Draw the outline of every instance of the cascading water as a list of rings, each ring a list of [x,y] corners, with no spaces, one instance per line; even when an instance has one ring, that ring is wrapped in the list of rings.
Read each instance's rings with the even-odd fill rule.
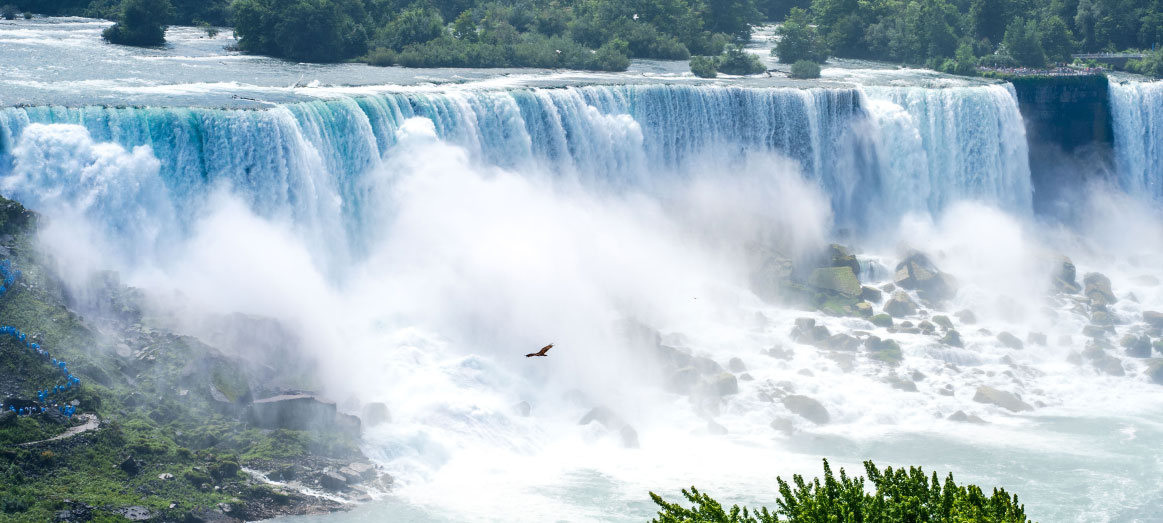
[[[1126,191],[1158,200],[1163,198],[1163,83],[1132,81],[1121,82],[1112,80],[1109,85],[1117,174],[1120,184]]]

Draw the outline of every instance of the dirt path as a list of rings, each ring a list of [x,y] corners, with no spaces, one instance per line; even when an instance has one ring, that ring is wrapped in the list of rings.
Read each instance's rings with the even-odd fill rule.
[[[42,443],[51,442],[70,438],[83,433],[97,429],[101,423],[96,416],[92,414],[83,414],[78,417],[84,421],[83,424],[71,427],[61,434],[47,439],[19,444],[18,446],[30,446]]]

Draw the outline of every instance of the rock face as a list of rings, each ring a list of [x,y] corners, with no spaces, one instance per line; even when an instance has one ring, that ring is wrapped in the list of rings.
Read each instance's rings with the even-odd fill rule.
[[[360,430],[360,422],[358,418],[338,413],[335,403],[305,394],[283,395],[254,401],[247,410],[247,421],[260,427],[269,429],[324,430],[339,428],[358,437]]]
[[[956,282],[951,276],[940,271],[925,254],[913,251],[896,266],[894,280],[896,285],[905,289],[916,290],[923,299],[930,302],[938,302],[948,300],[956,294]]]
[[[781,401],[784,406],[794,413],[816,424],[827,424],[830,420],[830,415],[825,407],[817,401],[807,396],[799,395],[787,395]]]
[[[889,300],[884,304],[883,309],[886,313],[894,317],[899,318],[915,314],[917,311],[917,306],[908,295],[903,291],[898,290],[893,292]]]
[[[813,270],[808,280],[809,285],[817,288],[834,291],[849,297],[859,297],[862,293],[862,288],[854,271],[849,267],[830,267],[828,268],[818,268]]]
[[[1113,293],[1109,278],[1099,273],[1089,273],[1084,276],[1084,295],[1089,299],[1091,306],[1100,305],[1108,305],[1116,303],[1117,299]]]
[[[1014,394],[987,386],[982,385],[978,387],[973,400],[977,402],[991,404],[999,406],[1012,412],[1033,411],[1033,407],[1023,401]]]

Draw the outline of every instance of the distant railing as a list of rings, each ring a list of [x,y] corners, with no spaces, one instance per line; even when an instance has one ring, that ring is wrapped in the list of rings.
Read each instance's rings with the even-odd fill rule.
[[[1087,53],[1085,54],[1072,54],[1071,58],[1090,59],[1143,59],[1146,55],[1142,53]]]

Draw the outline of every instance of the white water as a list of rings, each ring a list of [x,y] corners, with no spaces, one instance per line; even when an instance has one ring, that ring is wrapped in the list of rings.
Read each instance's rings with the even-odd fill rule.
[[[1156,206],[1132,195],[1095,193],[1084,230],[1041,227],[1033,218],[1024,132],[1011,89],[1000,86],[799,89],[721,86],[632,85],[548,89],[445,86],[285,105],[261,112],[186,108],[25,107],[0,110],[0,172],[3,192],[52,217],[42,239],[64,261],[64,276],[79,283],[89,271],[112,267],[170,307],[174,295],[194,325],[203,313],[246,312],[274,317],[294,326],[316,359],[323,391],[352,408],[359,402],[384,401],[394,422],[365,432],[364,452],[397,478],[397,488],[382,499],[346,513],[292,521],[646,521],[654,512],[647,490],[672,498],[692,483],[729,503],[773,504],[776,475],[818,474],[821,456],[856,472],[865,458],[883,465],[916,465],[1017,492],[1038,521],[1151,521],[1159,518],[1163,389],[1143,377],[1144,362],[1114,351],[1128,375],[1114,378],[1066,361],[1085,345],[1071,301],[1047,298],[1049,254],[1067,251],[1083,273],[1099,269],[1113,280],[1120,333],[1139,330],[1140,311],[1163,309],[1163,287],[1142,276],[1162,277],[1163,225]],[[843,230],[853,231],[863,259],[893,269],[903,243],[924,248],[962,284],[947,312],[973,308],[980,324],[959,326],[966,348],[940,347],[930,335],[888,334],[861,320],[815,316],[832,330],[872,330],[901,342],[906,362],[895,370],[856,354],[851,366],[789,338],[793,319],[810,314],[765,303],[750,288],[751,255],[757,243],[806,254]],[[741,357],[752,377],[714,413],[664,389],[661,367],[624,327],[626,318],[657,328],[666,342],[720,362]],[[763,396],[781,384],[821,401],[832,417],[817,427]],[[609,405],[636,428],[642,448],[624,449],[616,433],[576,423],[593,405]],[[1037,410],[1018,415],[971,400],[982,383],[1018,393]],[[1050,344],[1010,350],[978,330],[1047,333]],[[923,373],[916,393],[894,389],[886,378]],[[959,409],[990,423],[972,426],[944,419]],[[761,354],[776,344],[795,350],[788,362]],[[521,357],[551,340],[557,344],[549,359]],[[791,419],[796,431],[788,436],[768,426],[775,419]],[[533,405],[529,418],[513,412],[518,400]],[[709,433],[707,417],[728,429],[726,436]]]

